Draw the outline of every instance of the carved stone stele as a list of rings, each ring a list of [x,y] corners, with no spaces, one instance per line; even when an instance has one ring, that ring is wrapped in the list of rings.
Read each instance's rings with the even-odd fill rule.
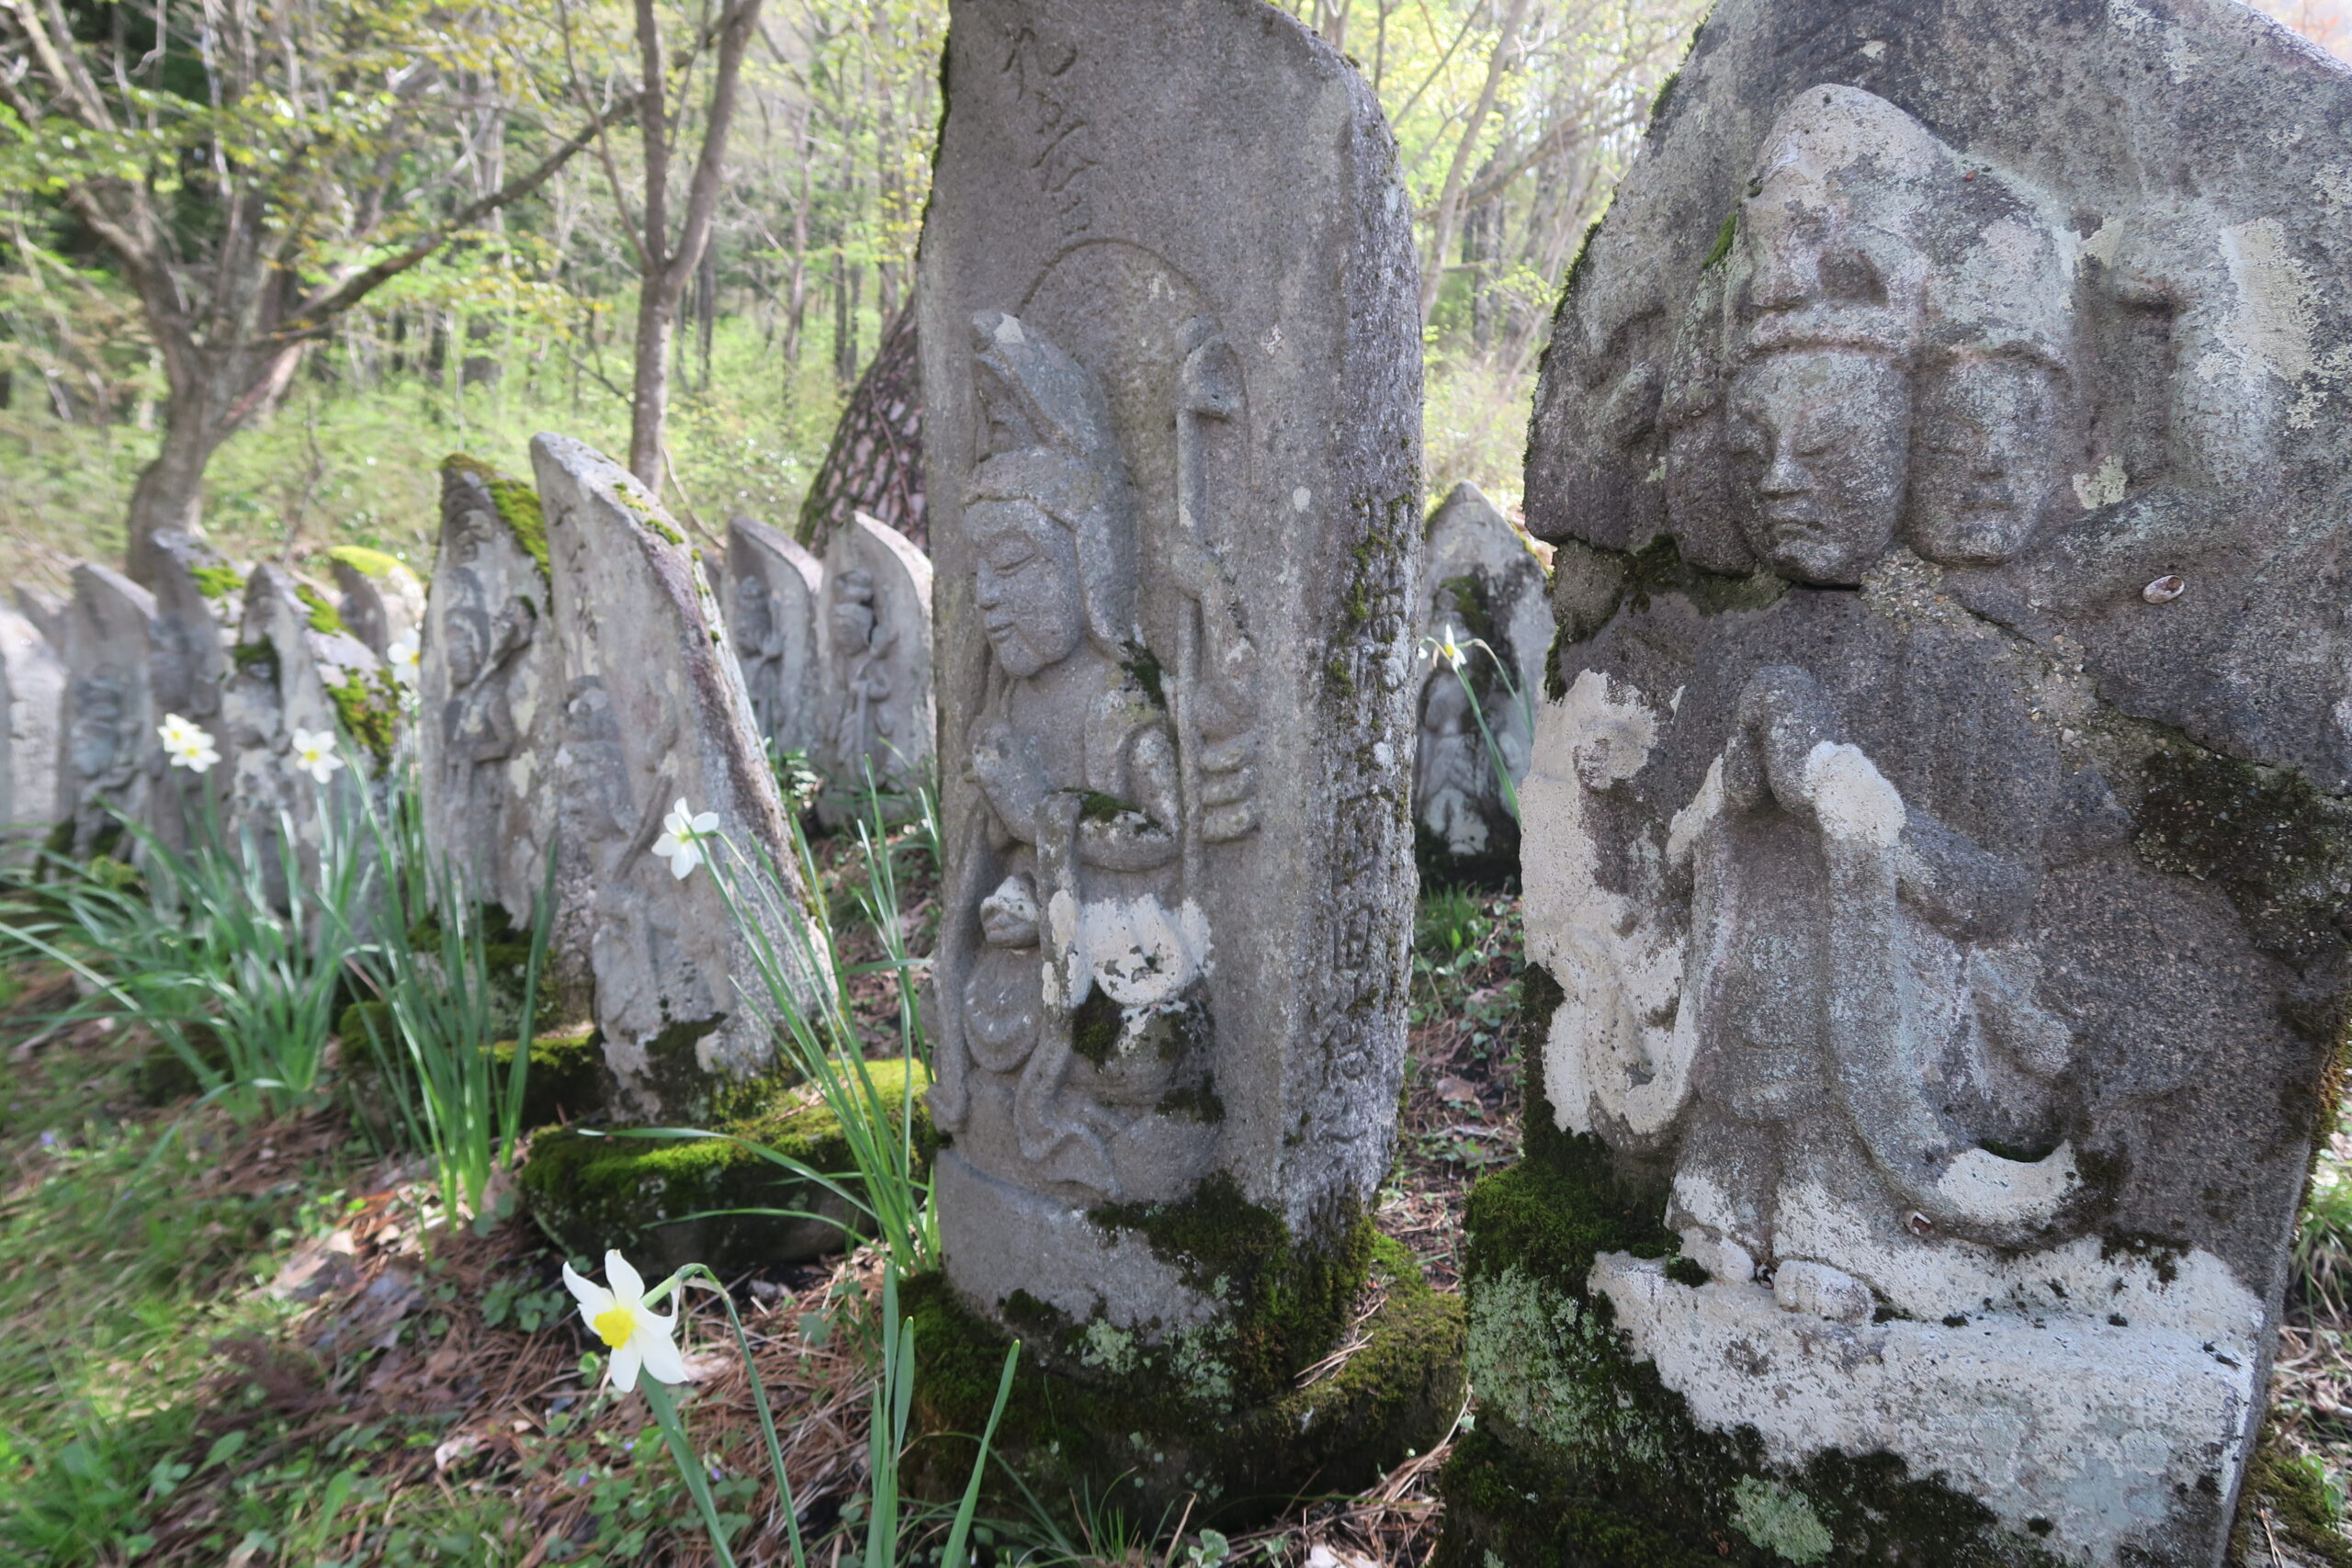
[[[337,548],[326,553],[339,598],[341,612],[350,631],[379,657],[387,656],[395,643],[419,634],[425,612],[425,587],[414,572],[400,560],[373,550]]]
[[[562,739],[563,659],[552,623],[552,590],[538,496],[531,485],[460,456],[441,467],[441,524],[421,640],[417,723],[420,792],[427,839],[479,899],[503,908],[516,930],[527,930],[546,884],[548,853],[558,841],[559,795],[556,760]],[[550,914],[548,1019],[567,1021],[588,1010],[590,882],[577,846],[558,867],[557,907]]]
[[[723,618],[694,553],[667,514],[623,468],[580,442],[541,434],[531,446],[551,566],[553,631],[562,657],[562,719],[554,758],[560,804],[558,830],[583,876],[598,1029],[627,1115],[674,1122],[707,1114],[715,1084],[766,1066],[775,1048],[760,976],[707,866],[682,881],[650,851],[676,801],[718,817],[718,829],[744,856],[767,858],[790,908],[770,914],[806,919],[782,807],[735,660],[721,644]],[[787,964],[797,964],[809,939],[776,927],[768,935]],[[763,908],[746,886],[749,908]]]
[[[821,622],[824,693],[817,765],[828,783],[819,803],[820,818],[833,827],[869,815],[868,783],[910,802],[898,809],[911,815],[910,796],[930,785],[936,719],[933,662],[933,563],[904,536],[865,513],[854,513],[847,525],[834,530],[826,547]]]
[[[60,653],[67,675],[60,712],[57,782],[60,819],[72,824],[68,853],[80,858],[104,850],[128,860],[135,848],[118,818],[144,824],[164,765],[153,682],[161,638],[154,594],[109,568],[84,561],[72,570],[73,592],[62,615]]]
[[[57,766],[59,758],[59,728],[66,676],[57,651],[27,616],[0,606],[0,832],[30,844],[41,840],[58,818]]]
[[[729,591],[727,611],[728,629],[761,732],[778,756],[793,753],[812,757],[819,746],[826,688],[822,658],[823,566],[809,551],[780,531],[741,515],[730,521],[726,571]]]
[[[224,761],[232,750],[222,709],[250,569],[230,560],[204,539],[180,530],[164,530],[152,539],[149,559],[158,617],[157,650],[153,667],[153,704],[158,718],[175,713],[208,731]],[[218,765],[201,775],[167,766],[163,776],[177,811],[156,810],[152,819],[156,830],[175,845],[186,842],[189,825],[199,822],[208,793],[216,811],[225,803],[232,770]]]
[[[232,843],[250,832],[274,895],[283,899],[282,865],[275,847],[290,823],[300,869],[307,877],[315,868],[322,830],[322,810],[355,811],[362,776],[381,768],[389,757],[396,695],[390,673],[373,653],[342,627],[324,591],[275,564],[255,568],[244,591],[241,622],[220,718],[228,739],[220,749],[229,773],[227,834]],[[296,767],[296,733],[348,735],[359,772],[347,765],[322,784]],[[364,831],[354,814],[342,830]]]
[[[2352,969],[2340,869],[2352,851],[2352,297],[2327,284],[2352,268],[2352,73],[2243,6],[2205,0],[2086,8],[1981,0],[1889,13],[1826,0],[1725,0],[1713,13],[1566,291],[1538,392],[1526,494],[1531,524],[1555,541],[1560,642],[1523,794],[1526,938],[1549,1024],[1531,1055],[1526,1165],[1482,1182],[1471,1210],[1472,1368],[1486,1407],[1459,1473],[1499,1463],[1672,1549],[1764,1561],[2215,1565],[2258,1427],[2312,1128],[2327,1125]],[[1453,1512],[1453,1561],[1530,1561],[1544,1520],[1486,1496]]]
[[[944,906],[936,956],[935,1122],[955,1136],[936,1176],[948,1280],[972,1307],[997,1315],[1045,1313],[1126,1350],[1091,1364],[1023,1330],[1071,1375],[1103,1377],[1160,1353],[1200,1359],[1183,1396],[1217,1410],[1269,1393],[1217,1380],[1223,1333],[1265,1309],[1248,1284],[1185,1277],[1179,1249],[1153,1250],[1135,1205],[1190,1205],[1208,1188],[1250,1205],[1305,1258],[1340,1247],[1387,1169],[1402,1055],[1412,881],[1407,806],[1414,682],[1409,643],[1420,522],[1417,282],[1393,146],[1367,85],[1346,62],[1273,7],[1228,0],[956,0],[949,47],[951,97],[920,260],[928,502],[936,584]],[[1317,1358],[1318,1321],[1288,1347]]]
[[[1555,632],[1543,565],[1507,519],[1475,485],[1458,484],[1428,523],[1419,600],[1419,655],[1423,668],[1415,759],[1413,812],[1423,882],[1496,881],[1517,872],[1520,830],[1501,779],[1507,773],[1514,785],[1525,776],[1532,737],[1532,705],[1541,699],[1544,662]],[[1458,669],[1437,646],[1448,640],[1461,652]]]

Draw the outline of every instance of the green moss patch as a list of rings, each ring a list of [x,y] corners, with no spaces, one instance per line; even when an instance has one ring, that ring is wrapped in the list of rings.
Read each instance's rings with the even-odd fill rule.
[[[2229,1555],[2232,1562],[2266,1563],[2271,1561],[2271,1543],[2313,1568],[2352,1568],[2352,1539],[2347,1539],[2316,1461],[2289,1453],[2278,1442],[2271,1426],[2267,1422],[2242,1486]]]
[[[840,1249],[850,1212],[842,1201],[732,1139],[760,1145],[854,1184],[854,1163],[839,1121],[808,1088],[764,1080],[732,1097],[736,1103],[708,1129],[729,1137],[657,1139],[569,1128],[551,1129],[535,1138],[520,1180],[526,1201],[541,1223],[575,1255],[596,1257],[611,1247],[664,1271],[699,1261],[723,1273],[763,1264],[796,1262]],[[935,1145],[921,1095],[929,1081],[922,1066],[894,1060],[866,1065],[886,1113],[899,1116],[911,1087],[918,1148],[926,1162]],[[802,1211],[817,1218],[713,1212],[741,1209]]]
[[[529,482],[508,476],[486,463],[464,454],[452,454],[442,460],[443,470],[454,469],[474,475],[483,482],[497,514],[535,563],[543,581],[551,582],[551,566],[543,511],[535,489]]]
[[[226,565],[198,566],[190,570],[190,575],[199,593],[208,600],[216,601],[228,598],[239,592],[244,581],[235,568]]]
[[[401,699],[401,687],[387,669],[368,672],[354,670],[348,681],[325,686],[346,731],[366,750],[379,771],[390,761]]]
[[[351,635],[337,607],[311,583],[298,583],[296,589],[297,596],[308,611],[308,624],[312,631],[321,635]]]
[[[603,1059],[600,1035],[591,1027],[581,1027],[533,1039],[519,1126],[528,1132],[600,1114],[609,1101],[613,1085]],[[390,1009],[381,1001],[360,1001],[345,1008],[335,1031],[342,1042],[344,1070],[355,1112],[381,1136],[399,1133],[390,1119],[398,1114],[380,1081],[379,1049],[400,1047],[391,1033]],[[506,1039],[491,1046],[492,1071],[502,1082],[512,1063],[515,1042]]]
[[[1584,1289],[1597,1253],[1672,1258],[1679,1243],[1662,1225],[1667,1173],[1619,1162],[1598,1138],[1561,1133],[1542,1091],[1541,1045],[1560,990],[1537,966],[1522,976],[1529,1021],[1525,1159],[1477,1181],[1466,1203],[1467,1368],[1482,1402],[1476,1431],[1458,1445],[1442,1477],[1448,1529],[1437,1560],[1445,1568],[1483,1568],[1493,1558],[1517,1568],[1680,1568],[1700,1562],[1764,1567],[1933,1562],[1939,1568],[2042,1568],[2055,1562],[2033,1538],[2007,1531],[1984,1505],[1909,1471],[1896,1455],[1824,1452],[1799,1468],[1773,1467],[1752,1427],[1724,1434],[1702,1427],[1649,1362],[1631,1358],[1616,1332],[1611,1304]]]
[[[328,559],[347,566],[372,580],[388,579],[405,570],[403,564],[388,553],[362,547],[345,545],[332,547],[323,552]]]
[[[1379,1304],[1357,1327],[1352,1350],[1329,1369],[1311,1365],[1331,1343],[1296,1348],[1313,1353],[1256,1398],[1211,1416],[1191,1398],[1153,1396],[1142,1383],[1148,1351],[1103,1323],[1078,1331],[1099,1364],[1094,1381],[1056,1375],[1039,1363],[1035,1339],[1028,1339],[995,1447],[1036,1496],[1057,1507],[1081,1497],[1151,1524],[1193,1496],[1194,1523],[1234,1525],[1271,1517],[1299,1492],[1346,1494],[1367,1486],[1408,1454],[1441,1440],[1463,1400],[1463,1325],[1459,1301],[1430,1291],[1408,1252],[1390,1237],[1366,1235],[1362,1243]],[[941,1275],[909,1280],[902,1299],[916,1328],[918,1439],[907,1467],[912,1483],[924,1495],[945,1499],[960,1488],[996,1391],[1007,1340],[1001,1331],[967,1310]],[[996,1469],[994,1506],[1019,1506]],[[1206,1224],[1210,1211],[1195,1209],[1185,1224]]]

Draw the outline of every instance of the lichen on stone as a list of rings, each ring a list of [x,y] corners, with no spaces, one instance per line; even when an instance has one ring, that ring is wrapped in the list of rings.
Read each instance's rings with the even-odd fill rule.
[[[325,636],[351,635],[337,607],[315,587],[308,583],[297,583],[296,594],[308,612],[308,624],[311,631]]]
[[[329,560],[347,566],[372,580],[386,579],[405,569],[398,558],[385,552],[359,546],[345,545],[334,547],[323,552]]]

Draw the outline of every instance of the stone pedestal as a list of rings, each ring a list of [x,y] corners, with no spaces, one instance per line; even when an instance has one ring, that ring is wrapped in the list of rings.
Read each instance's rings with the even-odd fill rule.
[[[1408,207],[1374,99],[1349,64],[1272,7],[1234,0],[956,0],[949,46],[950,98],[921,261],[920,298],[941,719],[944,911],[934,967],[934,1122],[953,1138],[936,1179],[946,1276],[924,1288],[926,1364],[917,1396],[933,1427],[977,1427],[956,1355],[1007,1328],[1022,1334],[1035,1382],[1008,1443],[1047,1495],[1137,1472],[1121,1495],[1149,1512],[1192,1487],[1208,1516],[1261,1506],[1321,1466],[1318,1487],[1375,1462],[1409,1420],[1364,1417],[1362,1450],[1342,1460],[1291,1385],[1352,1320],[1373,1258],[1367,1210],[1389,1159],[1401,1066],[1412,886],[1407,808],[1419,524],[1419,328]],[[1279,1407],[1312,1442],[1239,1449]],[[1371,1403],[1392,1415],[1429,1394],[1384,1382]]]
[[[1538,393],[1527,487],[1530,524],[1555,542],[1559,643],[1522,795],[1531,1015],[1525,1163],[1479,1182],[1469,1205],[1470,1359],[1483,1416],[1448,1471],[1448,1562],[2217,1564],[2255,1443],[2312,1130],[2333,1124],[2352,957],[2335,868],[2352,849],[2352,630],[2336,584],[2352,566],[2343,418],[2352,303],[2320,284],[2352,265],[2352,235],[2322,191],[2351,160],[2352,74],[2246,9],[2206,0],[2084,11],[1979,0],[1886,18],[1829,0],[1727,0],[1713,13],[1567,289]]]

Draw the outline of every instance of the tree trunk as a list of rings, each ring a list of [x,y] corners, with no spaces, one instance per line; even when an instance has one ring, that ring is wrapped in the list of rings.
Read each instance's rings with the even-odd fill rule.
[[[152,548],[153,536],[167,528],[198,532],[202,479],[209,459],[227,433],[213,434],[196,400],[175,391],[166,401],[163,444],[156,456],[139,475],[129,506],[126,570],[133,581],[152,585],[156,563]]]
[[[671,344],[674,330],[675,306],[657,276],[641,282],[634,347],[635,364],[632,390],[632,425],[628,468],[656,497],[662,492],[662,456],[665,446]]]

